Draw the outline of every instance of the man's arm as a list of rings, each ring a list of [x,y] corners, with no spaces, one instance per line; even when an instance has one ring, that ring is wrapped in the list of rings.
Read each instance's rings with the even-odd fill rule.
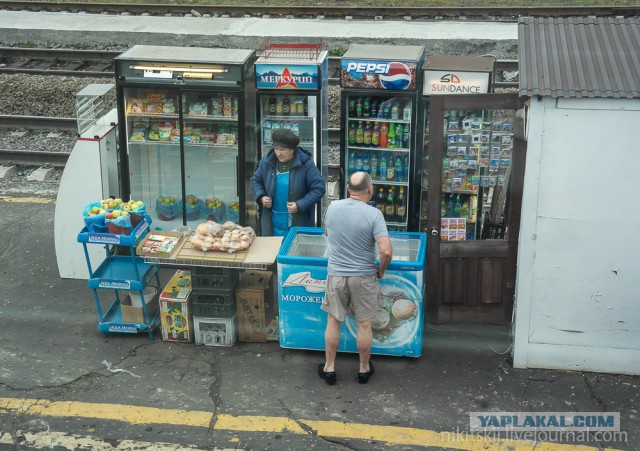
[[[389,236],[384,236],[375,238],[377,245],[378,243],[379,253],[378,278],[382,278],[388,266],[391,261],[393,252],[392,245]]]

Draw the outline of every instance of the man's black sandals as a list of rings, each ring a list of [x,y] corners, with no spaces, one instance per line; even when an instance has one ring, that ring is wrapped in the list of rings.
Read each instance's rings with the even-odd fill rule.
[[[358,383],[362,384],[366,384],[374,373],[374,368],[371,362],[369,362],[369,371],[364,373],[358,372],[358,377],[357,375]]]
[[[333,385],[335,384],[337,379],[335,371],[331,372],[328,372],[324,371],[324,364],[322,363],[318,365],[318,373],[321,379],[322,379],[329,385]]]

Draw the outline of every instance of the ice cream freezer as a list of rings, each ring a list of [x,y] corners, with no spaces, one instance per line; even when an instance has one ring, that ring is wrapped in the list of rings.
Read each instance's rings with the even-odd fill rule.
[[[320,309],[325,293],[328,257],[328,244],[322,228],[293,227],[284,241],[277,258],[280,337],[280,345],[285,348],[324,350],[324,332],[327,322],[327,313]],[[372,322],[373,334],[372,354],[420,357],[422,350],[422,338],[425,306],[423,301],[426,245],[426,234],[414,232],[389,232],[393,250],[393,259],[381,281],[382,300]],[[348,315],[341,329],[341,338],[338,350],[344,352],[356,352],[357,323],[353,315]]]

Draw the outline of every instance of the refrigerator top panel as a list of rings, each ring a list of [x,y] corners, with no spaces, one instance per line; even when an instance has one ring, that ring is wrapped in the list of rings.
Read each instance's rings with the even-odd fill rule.
[[[495,60],[495,57],[485,56],[461,56],[439,55],[428,55],[423,64],[423,69],[428,70],[456,70],[474,72],[493,72]]]
[[[262,64],[267,65],[271,64],[280,65],[285,64],[293,66],[302,65],[321,65],[328,56],[328,51],[321,51],[316,55],[312,54],[296,56],[292,52],[292,56],[288,57],[283,55],[269,56],[261,56],[256,60],[256,64]]]
[[[399,61],[418,61],[422,58],[425,48],[424,46],[379,45],[368,45],[357,44],[351,45],[341,58],[346,59],[388,60]]]
[[[188,47],[161,46],[136,45],[114,59],[119,60],[155,61],[160,62],[193,63],[243,64],[249,61],[254,52],[253,50],[243,49],[208,48]]]

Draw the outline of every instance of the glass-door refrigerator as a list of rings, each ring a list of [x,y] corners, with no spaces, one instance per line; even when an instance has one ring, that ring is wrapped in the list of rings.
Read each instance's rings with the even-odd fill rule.
[[[413,168],[416,154],[416,112],[420,74],[418,70],[423,57],[424,47],[420,46],[352,45],[342,57],[341,66],[341,121],[343,128],[341,139],[341,165],[346,175],[346,180],[341,189],[344,196],[348,196],[346,182],[351,174],[358,171],[369,172],[374,182],[374,196],[372,201],[383,214],[390,230],[411,230],[415,227],[408,212],[415,196]]]
[[[415,168],[417,184],[420,188],[419,201],[412,209],[415,221],[418,225],[418,231],[428,232],[428,202],[437,202],[440,208],[441,239],[447,241],[473,240],[480,237],[481,229],[478,218],[485,204],[491,200],[488,196],[489,180],[494,186],[499,174],[504,177],[509,161],[510,138],[501,134],[510,134],[511,119],[496,119],[500,116],[487,111],[470,109],[445,111],[443,129],[443,149],[430,149],[430,108],[432,95],[447,95],[483,94],[491,91],[495,59],[491,57],[428,55],[424,61],[422,93],[418,120],[422,123],[422,141],[418,149]],[[440,152],[442,156],[442,167],[438,168],[440,173],[440,190],[436,192],[429,188],[429,152]]]
[[[143,201],[155,227],[170,230],[194,229],[197,224],[209,219],[219,222],[231,221],[255,227],[255,203],[250,195],[250,179],[255,169],[255,81],[253,71],[254,51],[246,49],[221,49],[148,46],[139,45],[115,58],[120,135],[120,166],[123,197]]]
[[[328,53],[321,48],[321,44],[305,44],[271,43],[267,41],[260,50],[255,66],[257,95],[257,117],[259,129],[259,152],[258,159],[267,154],[272,147],[272,134],[275,129],[282,128],[290,129],[300,137],[300,146],[312,154],[317,167],[326,183],[328,176]],[[319,225],[324,211],[328,205],[325,195],[316,210],[316,224]]]

